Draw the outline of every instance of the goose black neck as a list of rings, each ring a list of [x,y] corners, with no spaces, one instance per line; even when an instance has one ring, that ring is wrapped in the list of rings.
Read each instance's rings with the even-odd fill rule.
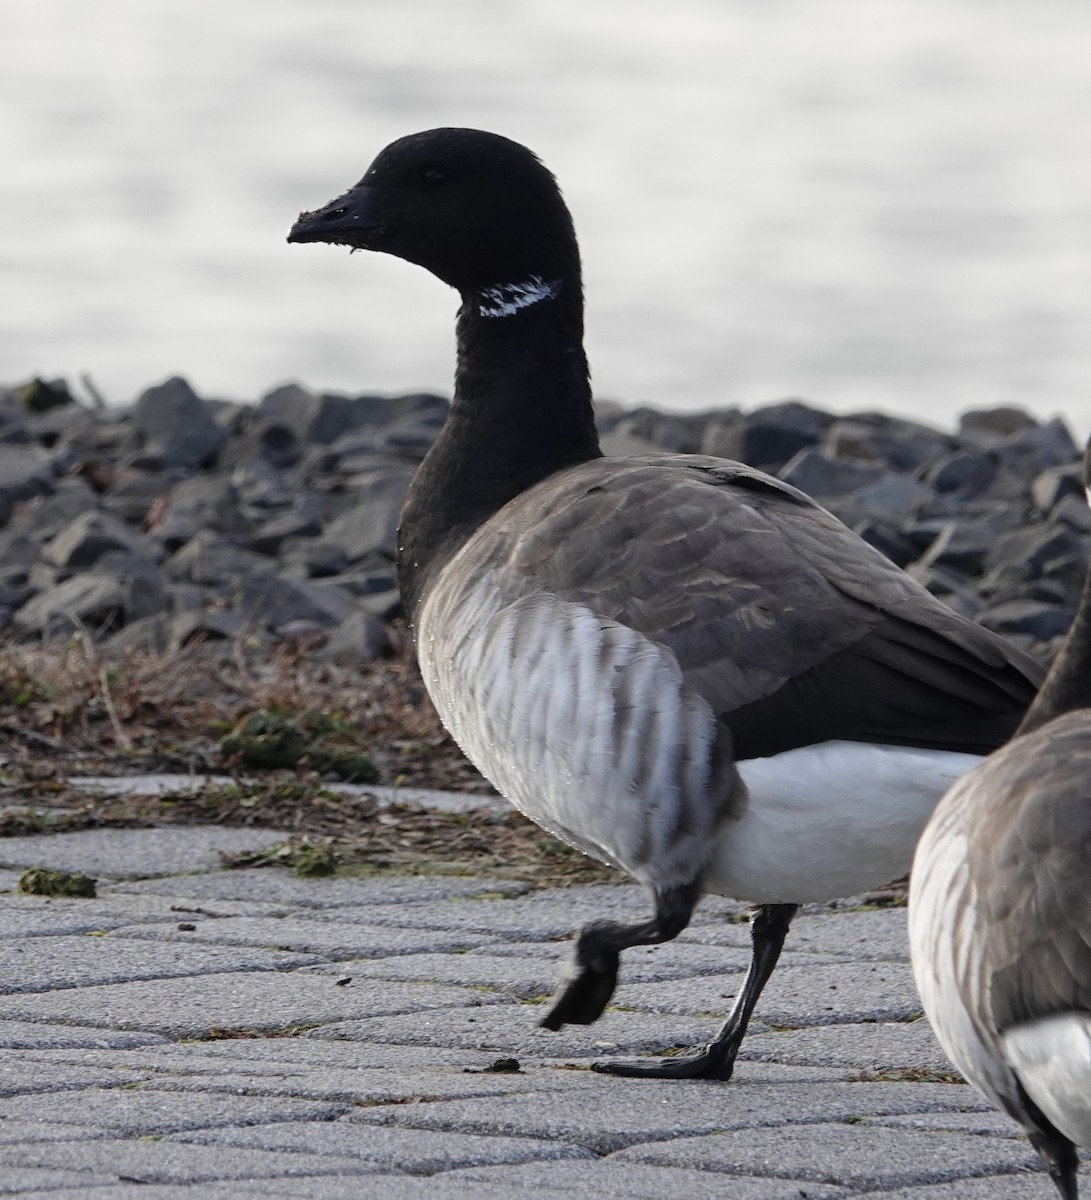
[[[1083,589],[1073,622],[1059,652],[1038,694],[1029,709],[1017,731],[1017,735],[1028,733],[1069,712],[1084,708],[1091,708],[1091,568],[1084,579]]]
[[[582,293],[578,274],[559,280],[544,280],[543,297],[520,307],[510,302],[510,288],[464,293],[457,324],[458,356],[453,405],[442,431],[415,476],[403,511],[399,539],[399,583],[410,622],[429,576],[453,555],[478,527],[523,491],[563,468],[601,456],[595,425],[583,336]],[[505,308],[512,309],[504,315],[488,315]]]

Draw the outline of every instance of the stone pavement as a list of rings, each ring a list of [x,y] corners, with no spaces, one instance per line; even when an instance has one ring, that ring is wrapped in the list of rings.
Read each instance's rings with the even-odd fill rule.
[[[537,1028],[538,1006],[554,988],[571,931],[585,920],[644,911],[646,898],[636,886],[605,886],[539,891],[499,878],[394,875],[301,879],[282,868],[223,870],[219,851],[253,850],[283,839],[269,831],[173,828],[0,839],[0,1196],[144,1200],[239,1198],[507,1200],[619,1197],[655,1200],[825,1200],[846,1196],[917,1200],[994,1200],[1055,1195],[1016,1128],[957,1081],[920,1014],[907,957],[904,909],[871,910],[850,904],[799,916],[731,1083],[623,1080],[590,1072],[592,1060],[699,1043],[719,1027],[747,960],[747,930],[740,906],[710,898],[675,944],[628,952],[615,1002],[597,1024],[553,1034]],[[98,899],[47,899],[17,894],[18,872],[33,865],[84,871],[100,878]],[[517,1057],[519,1073],[489,1072],[498,1059]]]

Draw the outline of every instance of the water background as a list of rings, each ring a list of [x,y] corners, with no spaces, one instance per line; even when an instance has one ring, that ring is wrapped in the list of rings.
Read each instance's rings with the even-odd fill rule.
[[[171,373],[183,373],[203,395],[250,399],[285,379],[337,390],[450,389],[456,296],[415,266],[331,247],[285,245],[296,211],[321,205],[356,180],[379,148],[401,134],[446,123],[490,128],[533,146],[560,178],[581,235],[588,303],[588,343],[597,395],[680,411],[801,396],[834,410],[875,408],[949,425],[963,408],[1017,402],[1044,416],[1062,411],[1080,437],[1091,427],[1091,9],[1080,0],[292,0],[0,0],[0,381],[88,372],[109,400],[122,403]]]

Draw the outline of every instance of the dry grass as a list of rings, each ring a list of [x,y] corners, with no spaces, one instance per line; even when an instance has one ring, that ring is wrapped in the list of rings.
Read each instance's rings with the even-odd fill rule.
[[[303,649],[283,649],[270,656],[243,639],[233,643],[199,641],[164,655],[131,651],[111,660],[87,637],[39,647],[13,645],[0,650],[0,755],[11,784],[32,784],[82,773],[121,775],[150,771],[208,772],[225,770],[219,743],[240,721],[255,713],[275,712],[299,720],[321,713],[325,722],[347,729],[377,764],[384,782],[463,791],[488,791],[488,787],[444,733],[408,653],[353,669],[316,661]]]
[[[64,829],[170,823],[211,823],[283,829],[291,835],[284,847],[262,855],[241,857],[235,865],[298,864],[300,849],[328,841],[341,868],[408,871],[495,871],[546,885],[622,878],[557,841],[512,810],[451,815],[401,805],[383,809],[368,795],[345,796],[332,792],[306,753],[291,770],[237,772],[220,747],[226,736],[253,714],[274,714],[309,729],[319,722],[373,760],[384,784],[485,793],[491,790],[442,729],[407,648],[389,659],[352,669],[316,661],[303,649],[283,649],[269,656],[256,641],[193,643],[167,655],[132,651],[110,658],[89,637],[41,646],[11,645],[0,650],[0,778],[5,786],[7,809],[0,812],[0,835]],[[234,775],[233,784],[167,796],[89,797],[66,782],[76,775],[130,775],[155,772]]]

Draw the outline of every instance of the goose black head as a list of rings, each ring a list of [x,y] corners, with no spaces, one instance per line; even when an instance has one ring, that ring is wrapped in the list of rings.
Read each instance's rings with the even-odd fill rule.
[[[302,213],[288,235],[289,242],[326,242],[391,254],[423,267],[464,294],[534,279],[579,280],[579,260],[572,220],[552,174],[528,148],[499,135],[471,129],[440,128],[404,137],[385,147],[356,186],[316,211]]]

